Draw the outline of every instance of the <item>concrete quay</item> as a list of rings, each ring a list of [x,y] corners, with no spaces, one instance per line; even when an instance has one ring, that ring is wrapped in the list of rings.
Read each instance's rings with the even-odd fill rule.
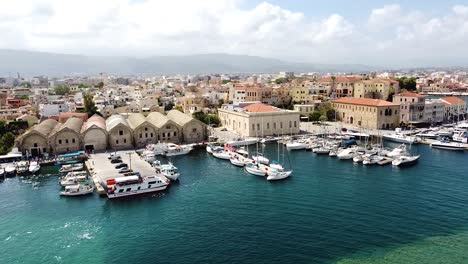
[[[90,154],[89,158],[86,162],[86,166],[88,169],[95,183],[99,193],[101,193],[100,188],[102,188],[102,192],[104,192],[104,188],[101,186],[105,186],[106,180],[108,179],[125,176],[122,174],[118,173],[118,169],[114,169],[116,164],[112,164],[108,157],[109,153],[116,153],[121,156],[122,161],[128,165],[134,172],[139,172],[142,177],[154,175],[156,174],[155,169],[146,161],[133,150],[121,150],[123,151],[109,152],[104,152],[100,153]],[[157,175],[164,179],[169,181],[166,177],[162,175]],[[96,184],[97,181],[100,184]]]

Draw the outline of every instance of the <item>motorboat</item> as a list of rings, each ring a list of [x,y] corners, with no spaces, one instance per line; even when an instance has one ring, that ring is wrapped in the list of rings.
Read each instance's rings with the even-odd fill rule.
[[[401,166],[399,167],[412,165],[416,163],[420,157],[420,155],[413,156],[407,155],[403,156],[400,156],[393,160],[392,163],[393,166]]]
[[[432,130],[424,130],[426,131],[422,131],[416,134],[416,136],[421,138],[428,139],[435,139],[439,136]]]
[[[78,196],[90,194],[94,192],[94,186],[90,185],[73,184],[75,185],[71,185],[65,186],[65,190],[60,192],[60,195],[63,196]]]
[[[215,157],[219,159],[230,160],[231,156],[231,152],[226,150],[217,150],[219,151],[215,151],[211,154]]]
[[[299,141],[293,141],[286,144],[287,151],[288,150],[302,150],[307,148],[307,143]]]
[[[391,151],[387,153],[387,157],[393,158],[408,154],[407,153],[406,146],[407,145],[403,144],[395,148]]]
[[[243,138],[238,138],[231,141],[227,142],[227,144],[233,147],[244,146],[256,144],[259,140],[258,138],[249,138],[241,139]]]
[[[280,138],[276,137],[267,136],[267,137],[261,139],[260,142],[260,143],[265,144],[277,142]]]
[[[62,165],[62,166],[59,170],[59,172],[64,173],[74,171],[78,171],[83,169],[83,164],[81,163],[77,164],[70,164]]]
[[[274,169],[270,167],[271,168],[267,173],[267,180],[269,181],[280,180],[288,178],[292,173],[292,171],[281,171]]]
[[[170,162],[167,164],[163,164],[159,166],[159,172],[163,175],[169,179],[173,181],[177,181],[180,175],[179,171],[178,173],[178,168],[175,166]]]
[[[357,152],[355,148],[348,148],[343,150],[337,154],[338,159],[343,160],[353,159],[357,154]]]
[[[261,154],[259,152],[256,156],[252,156],[252,159],[259,163],[264,164],[269,164],[269,159]]]
[[[455,142],[451,142],[446,139],[442,139],[442,140],[432,142],[430,145],[433,149],[434,148],[449,150],[464,151],[466,148],[467,150],[467,145],[465,145],[461,143]]]
[[[420,142],[419,138],[415,136],[406,135],[402,133],[390,133],[392,134],[388,134],[381,136],[385,139],[389,141],[400,143],[409,144],[415,144]]]
[[[155,175],[148,176],[144,177],[137,175],[133,175],[131,176],[126,176],[113,178],[106,180],[106,193],[109,199],[130,196],[147,193],[155,192],[165,190],[170,183],[170,181],[159,177]]]
[[[385,159],[385,157],[376,155],[373,155],[369,156],[365,156],[362,161],[363,165],[370,165],[379,164],[377,163],[384,159]]]
[[[468,131],[466,129],[462,129],[458,128],[453,132],[452,139],[453,141],[463,143],[468,143]]]
[[[150,163],[154,162],[156,159],[156,153],[155,155],[154,151],[145,150],[142,154],[142,156],[144,159],[146,161]]]
[[[80,182],[83,182],[87,180],[87,175],[83,175],[79,174],[78,175],[74,175],[62,177],[60,180],[60,185],[62,186],[66,186],[75,185]]]
[[[364,138],[369,137],[369,134],[360,132],[358,131],[352,130],[348,130],[344,132],[342,132],[343,135],[354,138]]]
[[[14,164],[9,164],[4,168],[5,172],[5,175],[10,175],[15,174],[16,170],[16,165]]]
[[[31,161],[29,167],[29,172],[33,174],[39,171],[41,167],[39,163],[36,161]]]
[[[188,145],[179,145],[172,143],[167,143],[167,145],[164,155],[169,157],[170,156],[184,155],[189,153],[193,148],[192,146]]]
[[[231,164],[232,164],[239,167],[244,167],[245,165],[245,158],[241,155],[234,154],[230,159]]]
[[[364,159],[364,157],[365,156],[361,155],[358,154],[353,157],[353,162],[356,163],[362,163]]]
[[[29,166],[27,161],[20,161],[19,163],[18,161],[16,167],[17,165],[16,171],[17,175],[23,174],[29,171]]]
[[[246,163],[245,169],[248,173],[253,175],[260,176],[266,176],[266,172],[263,170],[262,169],[260,164],[256,163],[248,163],[247,165]]]
[[[315,148],[311,151],[314,153],[320,155],[326,155],[330,153],[330,149],[326,147],[318,147],[320,148]]]
[[[338,151],[338,149],[336,148],[334,148],[329,151],[329,156],[332,157],[337,157]]]

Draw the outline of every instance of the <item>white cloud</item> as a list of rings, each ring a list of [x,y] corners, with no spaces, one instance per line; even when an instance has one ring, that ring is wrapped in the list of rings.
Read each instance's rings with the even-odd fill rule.
[[[250,9],[242,8],[247,0],[86,0],[74,1],[52,0],[16,0],[0,2],[0,48],[26,49],[80,54],[145,56],[152,55],[208,53],[225,52],[316,62],[343,63],[365,63],[379,65],[416,63],[426,61],[436,63],[442,58],[468,59],[468,6],[458,5],[452,7],[451,12],[443,16],[435,17],[416,10],[405,10],[398,4],[387,5],[370,11],[366,21],[349,21],[344,14],[333,14],[317,19],[313,19],[300,12],[291,11],[279,6],[264,2]]]

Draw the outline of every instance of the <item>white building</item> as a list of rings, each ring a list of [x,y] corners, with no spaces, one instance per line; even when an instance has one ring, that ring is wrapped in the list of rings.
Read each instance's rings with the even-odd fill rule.
[[[45,117],[56,116],[63,112],[69,112],[69,105],[63,100],[56,100],[46,104],[40,104],[39,107],[39,113],[41,117]]]
[[[440,123],[444,121],[444,108],[445,106],[443,102],[439,99],[426,99],[425,101],[424,116],[425,122],[431,124]]]

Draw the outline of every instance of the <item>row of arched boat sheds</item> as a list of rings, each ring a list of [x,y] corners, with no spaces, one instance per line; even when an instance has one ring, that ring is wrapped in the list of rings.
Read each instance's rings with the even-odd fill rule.
[[[86,120],[78,117],[70,117],[63,124],[53,119],[48,119],[33,127],[18,138],[16,143],[18,148],[24,155],[39,156],[44,153],[53,154],[60,154],[82,150],[89,151],[103,151],[109,149],[114,150],[134,148],[143,148],[148,144],[155,144],[159,142],[184,143],[192,143],[201,142],[206,138],[207,130],[206,125],[200,121],[177,110],[171,110],[165,115],[158,112],[152,112],[145,116],[140,113],[130,113],[127,118],[119,114],[113,115],[106,119],[98,115],[93,116]]]

